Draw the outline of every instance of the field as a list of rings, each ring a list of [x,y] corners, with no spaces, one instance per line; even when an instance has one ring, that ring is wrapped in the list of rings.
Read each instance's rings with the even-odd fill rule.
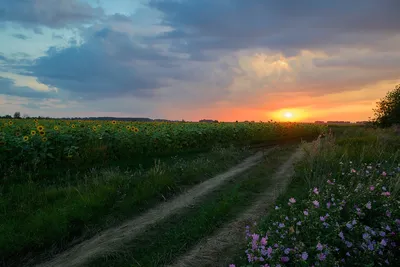
[[[297,142],[302,138],[315,138],[324,128],[316,125],[281,123],[152,123],[108,121],[40,120],[1,120],[0,137],[0,170],[3,175],[0,185],[0,259],[8,266],[18,263],[22,255],[27,255],[26,260],[48,255],[62,250],[128,218],[142,213],[158,203],[165,201],[193,186],[200,183],[238,163],[255,151],[248,146],[260,144],[269,145],[292,140]]]
[[[166,155],[174,155],[178,153],[206,151],[216,146],[226,147],[230,145],[243,146],[305,136],[315,135],[322,127],[314,125],[283,123],[176,123],[157,122],[150,123],[111,121],[37,120],[10,120],[0,119],[0,171],[4,172],[12,166],[25,167],[31,171],[46,167],[58,167],[67,164],[72,167],[77,167],[104,163],[128,159],[135,161],[144,157],[150,157]]]
[[[145,123],[112,121],[2,120],[0,143],[1,170],[5,174],[0,184],[0,263],[5,266],[258,266],[363,266],[386,265],[398,261],[400,220],[399,202],[400,176],[399,154],[400,138],[393,130],[368,129],[362,126],[329,128],[316,124],[270,123]]]

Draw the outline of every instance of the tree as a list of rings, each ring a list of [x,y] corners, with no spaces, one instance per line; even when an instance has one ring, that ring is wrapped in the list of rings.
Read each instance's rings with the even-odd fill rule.
[[[17,111],[17,112],[14,113],[14,119],[21,119],[21,113]]]
[[[374,114],[375,116],[373,120],[374,124],[378,126],[383,128],[392,126],[394,124],[400,124],[400,84],[395,87],[395,89],[388,92],[385,97],[380,100],[377,104],[376,109],[374,109]]]

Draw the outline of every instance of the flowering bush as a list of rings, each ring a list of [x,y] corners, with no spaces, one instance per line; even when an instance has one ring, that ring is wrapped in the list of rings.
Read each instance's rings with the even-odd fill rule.
[[[276,207],[259,229],[252,233],[250,227],[246,226],[246,238],[248,245],[246,252],[247,260],[250,266],[356,266],[394,265],[400,259],[400,209],[400,203],[398,194],[400,178],[400,164],[388,170],[390,164],[364,164],[358,168],[352,166],[351,161],[348,165],[340,163],[340,172],[336,174],[328,174],[326,184],[320,188],[311,188],[307,197],[300,201],[292,197],[288,199],[287,204]]]

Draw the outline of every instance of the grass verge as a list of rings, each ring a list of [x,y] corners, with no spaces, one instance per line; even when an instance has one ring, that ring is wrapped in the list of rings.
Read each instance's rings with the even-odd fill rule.
[[[349,129],[341,132],[337,137],[329,136],[317,146],[308,151],[308,156],[297,165],[295,177],[287,191],[279,197],[276,203],[277,208],[262,220],[258,227],[244,232],[248,239],[248,245],[231,261],[239,264],[235,266],[259,266],[263,264],[289,266],[370,266],[395,264],[399,259],[400,206],[400,160],[399,156],[400,137],[388,131],[368,129]]]
[[[269,175],[274,173],[281,164],[284,159],[288,157],[294,149],[294,145],[288,145],[273,152],[260,164],[254,167],[249,171],[236,177],[223,187],[207,195],[198,203],[191,207],[186,209],[179,214],[167,219],[152,227],[147,231],[124,246],[121,250],[94,260],[88,266],[104,266],[161,266],[172,263],[178,257],[183,254],[195,245],[201,239],[211,234],[225,223],[236,217],[239,213],[245,210],[270,184]]]
[[[57,181],[52,185],[38,181],[30,180],[28,174],[24,182],[0,185],[0,263],[5,266],[15,266],[43,252],[46,255],[58,252],[73,244],[91,236],[101,230],[139,213],[158,203],[166,200],[181,192],[187,188],[199,183],[238,163],[251,154],[250,150],[231,147],[215,149],[208,153],[188,159],[184,159],[177,157],[172,158],[167,161],[155,161],[153,167],[148,169],[122,170],[117,167],[94,169],[87,173],[70,177],[66,173],[62,181]],[[69,185],[68,180],[75,181]]]

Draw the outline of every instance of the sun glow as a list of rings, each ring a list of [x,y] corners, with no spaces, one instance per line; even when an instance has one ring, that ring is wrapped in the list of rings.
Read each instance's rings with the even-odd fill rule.
[[[289,112],[286,112],[282,115],[286,118],[292,118],[293,117],[293,113]]]
[[[279,121],[295,122],[299,122],[307,118],[307,113],[305,110],[297,109],[281,109],[283,110],[278,110],[274,112],[269,113],[270,117],[271,115],[273,119]]]

